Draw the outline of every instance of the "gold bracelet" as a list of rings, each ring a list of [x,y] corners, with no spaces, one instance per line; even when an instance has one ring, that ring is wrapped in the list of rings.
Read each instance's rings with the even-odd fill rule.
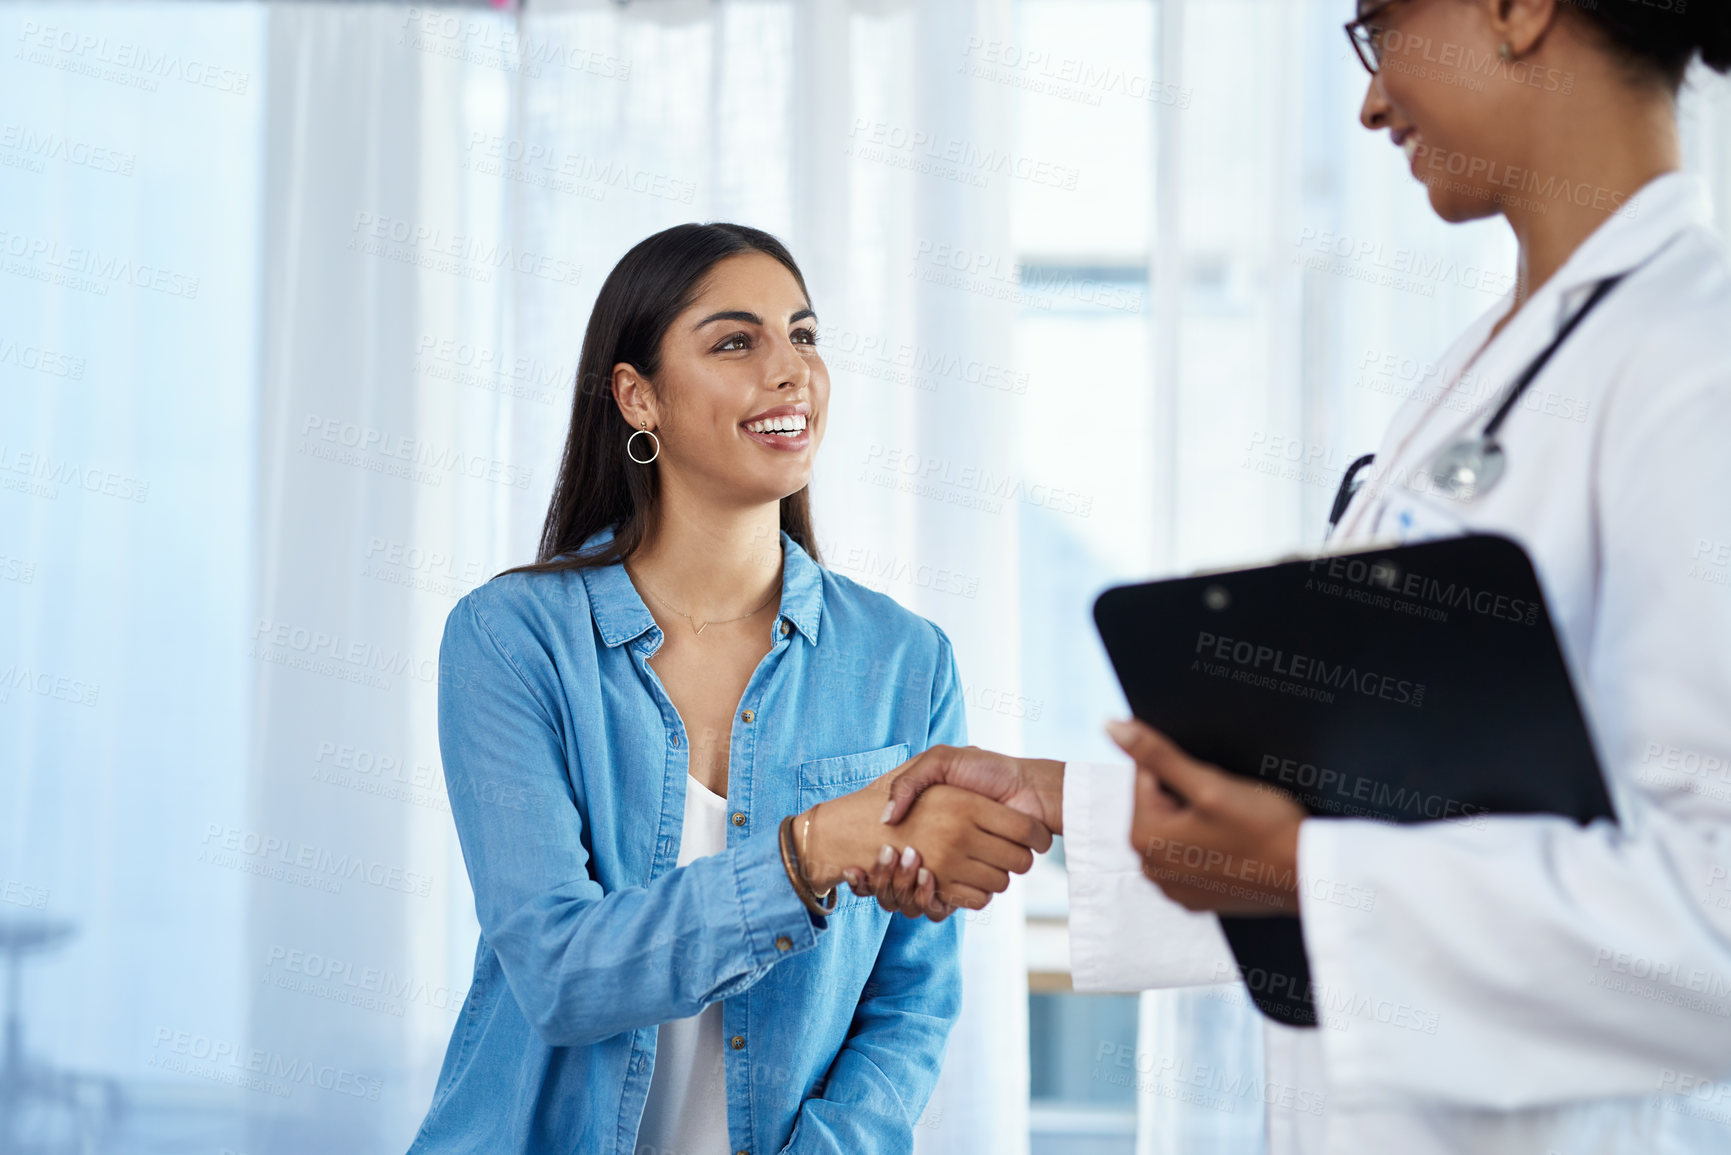
[[[796,844],[796,860],[800,865],[803,878],[804,857],[809,851],[811,827],[815,819],[815,813],[822,803],[817,803],[804,812],[801,835]],[[814,893],[819,900],[825,900],[829,898],[834,889],[817,894],[807,879],[807,885]]]
[[[779,833],[780,849],[785,869],[798,897],[810,912],[819,916],[826,916],[834,912],[839,896],[833,890],[828,893],[829,901],[827,906],[821,903],[800,868],[792,837],[793,815],[787,815],[781,824]]]

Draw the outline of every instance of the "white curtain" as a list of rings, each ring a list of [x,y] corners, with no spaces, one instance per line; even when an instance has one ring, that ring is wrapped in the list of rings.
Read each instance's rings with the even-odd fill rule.
[[[33,1066],[88,1073],[73,1110],[25,1100],[8,1119],[14,1145],[103,1133],[107,1087],[122,1085],[132,1119],[149,1116],[197,1143],[239,1140],[243,1112],[289,1102],[314,1112],[321,1093],[297,1086],[294,1101],[224,1088],[210,1079],[166,1074],[178,1040],[233,1048],[248,1040],[250,1004],[264,964],[244,934],[256,883],[228,856],[229,831],[251,831],[253,709],[262,668],[249,654],[257,614],[259,354],[264,10],[236,5],[195,9],[13,5],[0,14],[6,48],[0,74],[0,500],[0,944],[19,985],[5,992]]]
[[[679,3],[540,5],[526,14],[384,5],[13,6],[0,90],[25,127],[0,140],[22,161],[5,167],[3,341],[56,353],[8,356],[0,453],[0,666],[18,688],[0,691],[0,930],[54,917],[77,932],[25,972],[27,1042],[41,1061],[118,1083],[127,1111],[109,1132],[113,1150],[384,1151],[405,1147],[425,1107],[468,977],[477,927],[438,767],[435,662],[442,622],[457,596],[532,554],[568,416],[572,372],[591,299],[610,265],[643,235],[683,220],[735,219],[776,231],[801,259],[832,342],[836,406],[816,490],[820,541],[832,565],[939,620],[957,642],[971,701],[1016,686],[1016,508],[989,518],[895,489],[897,462],[946,454],[1006,472],[1016,438],[1007,418],[979,423],[964,384],[911,388],[883,375],[904,343],[978,362],[1008,328],[1001,302],[925,288],[915,275],[924,240],[1004,252],[1005,207],[992,191],[846,155],[858,120],[941,129],[989,149],[1009,131],[1001,100],[946,75],[959,46],[1005,19],[1005,4]],[[917,1131],[922,1151],[1011,1152],[1027,1147],[1026,986],[1016,894],[968,927],[965,1006],[941,1089]],[[970,719],[976,741],[1019,746],[1015,721],[988,707]],[[29,1123],[38,1136],[97,1126],[43,1107]],[[110,255],[166,273],[89,278]],[[994,581],[933,580],[934,567]]]
[[[1508,275],[1512,249],[1497,225],[1450,229],[1429,220],[1396,155],[1354,124],[1363,77],[1347,48],[1336,0],[540,0],[525,13],[391,4],[13,3],[0,16],[0,702],[0,963],[17,962],[22,1050],[39,1069],[79,1073],[75,1107],[33,1106],[1,1140],[118,1151],[372,1152],[403,1149],[422,1115],[469,976],[476,925],[438,767],[433,666],[444,615],[465,591],[532,554],[561,445],[580,336],[601,277],[633,242],[681,220],[737,219],[781,234],[808,274],[837,391],[814,496],[826,561],[938,621],[956,641],[977,743],[1084,757],[1117,702],[1086,621],[1087,592],[1115,577],[1241,558],[1313,541],[1338,471],[1373,441],[1406,389]],[[1014,1154],[1030,1142],[1023,893],[1015,888],[967,929],[965,1006],[938,1094],[917,1132],[922,1152]],[[1248,1007],[1213,994],[1166,994],[1143,1001],[1141,1051],[1254,1071],[1261,1051]],[[1259,1113],[1199,1106],[1142,1079],[1141,1151],[1258,1150]],[[1731,226],[1731,103],[1720,81],[1700,82],[1685,108],[1690,165],[1709,175]],[[1425,277],[1378,283],[1400,251],[1424,256]],[[1095,68],[1098,92],[1051,76],[1076,58]],[[1088,311],[1122,275],[1135,285],[1095,323]]]

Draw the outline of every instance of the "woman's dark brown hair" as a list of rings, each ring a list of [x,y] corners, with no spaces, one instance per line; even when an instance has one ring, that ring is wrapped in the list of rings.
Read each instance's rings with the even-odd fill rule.
[[[675,318],[693,303],[712,267],[727,257],[754,252],[766,254],[785,266],[810,300],[804,277],[785,245],[764,231],[731,223],[679,225],[648,237],[624,255],[602,285],[591,313],[578,364],[570,426],[535,562],[506,572],[551,572],[607,566],[629,558],[645,539],[660,491],[657,466],[634,463],[625,450],[631,431],[612,397],[612,373],[616,364],[629,364],[652,383],[660,367],[663,339]],[[780,527],[815,560],[818,556],[808,489],[804,488],[780,501]],[[585,553],[580,549],[590,536],[607,527],[614,531],[610,541]]]

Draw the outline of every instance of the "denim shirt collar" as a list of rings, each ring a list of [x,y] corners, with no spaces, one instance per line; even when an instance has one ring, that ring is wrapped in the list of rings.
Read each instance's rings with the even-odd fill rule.
[[[658,627],[621,562],[608,566],[582,570],[594,622],[603,641],[609,648],[625,644]],[[783,550],[784,564],[779,618],[790,622],[813,645],[817,645],[823,605],[822,568],[783,530],[780,535]],[[614,536],[609,528],[592,535],[581,548],[584,552],[607,543]]]

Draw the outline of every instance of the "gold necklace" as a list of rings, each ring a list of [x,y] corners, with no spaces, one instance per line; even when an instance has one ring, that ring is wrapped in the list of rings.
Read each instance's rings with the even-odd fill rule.
[[[709,624],[727,624],[753,617],[780,594],[779,586],[772,587],[769,595],[758,606],[744,614],[729,619],[707,620],[699,624],[694,617],[675,607],[657,590],[638,575],[627,568],[627,572],[633,581],[647,589],[664,608],[685,619],[692,625],[695,635],[700,636]]]

